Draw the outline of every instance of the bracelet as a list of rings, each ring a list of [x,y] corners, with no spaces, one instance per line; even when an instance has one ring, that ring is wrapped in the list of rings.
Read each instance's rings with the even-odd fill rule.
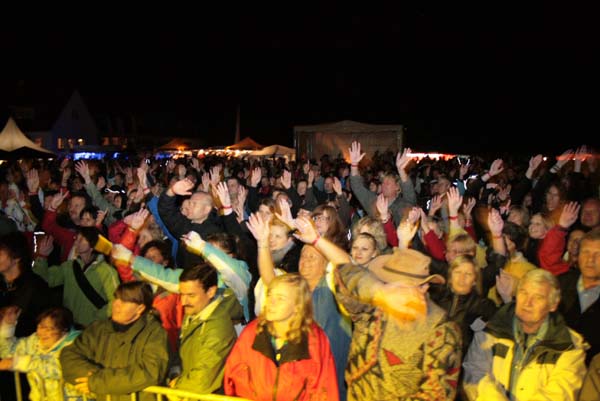
[[[358,164],[351,164],[351,167],[358,167]]]
[[[501,239],[504,237],[501,235],[497,236],[493,235],[492,234],[493,239]]]
[[[448,219],[451,220],[458,220],[458,216],[449,216]]]
[[[315,240],[311,243],[312,246],[316,246],[317,242],[319,241],[321,237],[319,236],[317,236]]]
[[[232,206],[230,205],[228,206],[222,206],[222,209],[232,209]]]

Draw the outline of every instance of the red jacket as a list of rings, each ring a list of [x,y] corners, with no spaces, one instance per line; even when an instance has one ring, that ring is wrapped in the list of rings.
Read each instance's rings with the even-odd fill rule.
[[[558,225],[556,225],[548,231],[546,235],[540,242],[537,254],[540,267],[551,272],[552,274],[557,275],[567,272],[569,269],[569,264],[562,259],[566,246],[566,242],[567,230],[563,229]]]
[[[61,247],[61,261],[66,261],[77,236],[77,234],[75,230],[60,226],[57,222],[57,211],[46,210],[43,217],[42,226],[43,230],[54,237],[54,241]]]
[[[288,344],[282,349],[279,368],[276,364],[269,334],[265,331],[257,335],[256,331],[258,320],[254,320],[244,329],[227,359],[224,374],[224,393],[259,401],[263,400],[285,401],[289,400],[314,401],[339,401],[335,364],[325,332],[314,322],[307,340],[305,337],[298,345]]]

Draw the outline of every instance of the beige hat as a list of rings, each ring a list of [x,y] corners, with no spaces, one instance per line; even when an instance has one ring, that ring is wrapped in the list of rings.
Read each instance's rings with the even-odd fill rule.
[[[416,286],[431,282],[439,284],[445,284],[445,278],[438,274],[429,275],[429,266],[431,258],[415,250],[394,248],[393,255],[383,255],[376,258],[370,262],[367,268],[381,280],[387,283],[402,281]]]

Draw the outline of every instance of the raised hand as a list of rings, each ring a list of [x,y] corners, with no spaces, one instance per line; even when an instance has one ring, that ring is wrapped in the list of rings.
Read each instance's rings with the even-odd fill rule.
[[[221,204],[222,208],[227,209],[231,209],[231,200],[227,185],[223,182],[219,182],[216,187],[216,193],[218,197]]]
[[[310,169],[310,165],[308,162],[303,164],[303,172],[306,176],[307,175]]]
[[[410,148],[407,148],[403,151],[398,153],[396,157],[396,166],[399,173],[402,176],[406,174],[406,170],[405,169],[412,159],[409,155],[412,152]]]
[[[526,172],[526,178],[531,179],[536,169],[540,166],[543,161],[543,155],[539,154],[535,156],[530,157],[529,164],[527,171]]]
[[[291,172],[287,170],[283,170],[281,178],[281,183],[282,185],[286,190],[290,188],[291,186]]]
[[[562,210],[559,220],[559,225],[564,228],[567,229],[573,224],[575,223],[577,219],[579,214],[580,206],[577,202],[570,202],[565,204]]]
[[[459,210],[461,206],[464,198],[460,195],[459,191],[456,187],[452,186],[447,192],[448,202],[449,216],[457,216]],[[432,203],[433,205],[433,200]]]
[[[502,235],[502,231],[504,224],[504,222],[498,210],[493,208],[492,207],[489,211],[487,222],[488,220],[488,226],[493,237],[499,237]]]
[[[291,210],[289,203],[284,198],[280,198],[277,203],[278,208],[281,213],[275,213],[276,217],[287,225],[291,229],[296,228],[295,223]]]
[[[259,247],[269,247],[269,239],[270,231],[269,222],[263,220],[259,213],[253,213],[250,217],[246,224],[249,230],[257,241]]]
[[[137,212],[129,215],[124,218],[124,222],[132,229],[136,231],[142,228],[144,224],[150,213],[147,209],[141,209]]]
[[[88,163],[84,161],[78,161],[75,166],[75,170],[81,175],[87,185],[88,184],[92,181],[91,180]]]
[[[181,238],[187,248],[193,250],[197,252],[201,252],[204,248],[205,242],[200,235],[200,234],[194,231],[190,231]]]
[[[191,195],[192,193],[191,191],[194,187],[194,183],[188,179],[186,178],[187,179],[180,180],[176,182],[172,185],[170,189],[174,194],[182,196]]]
[[[492,177],[497,175],[501,173],[504,169],[503,163],[502,159],[497,159],[492,162],[492,163],[488,172],[489,176]]]
[[[49,208],[53,210],[54,210],[58,209],[64,200],[64,199],[68,197],[69,193],[69,191],[67,191],[63,193],[58,193],[53,196],[51,202],[50,200]]]
[[[201,181],[201,187],[203,192],[205,192],[209,193],[210,191],[210,186],[211,182],[210,180],[210,176],[208,172],[206,172],[202,174]]]
[[[574,151],[571,149],[567,149],[569,150],[564,151],[561,155],[557,157],[557,160],[555,164],[552,169],[555,173],[571,160],[572,160],[574,156]]]
[[[250,185],[255,188],[257,187],[261,180],[262,176],[262,169],[259,167],[257,167],[252,170],[250,181]]]
[[[295,222],[295,225],[298,230],[298,233],[294,234],[294,237],[301,241],[305,243],[310,244],[314,243],[319,237],[319,235],[313,221],[308,217],[298,217]]]
[[[236,201],[233,206],[233,210],[236,214],[236,218],[239,223],[241,223],[244,219],[244,211],[245,201],[247,197],[248,191],[244,186],[240,186],[238,191],[238,195]]]
[[[389,211],[389,203],[388,201],[383,194],[379,194],[377,197],[376,202],[376,208],[378,212],[379,216],[379,219],[383,221],[385,220],[389,220],[390,216]]]
[[[50,235],[46,235],[42,237],[41,238],[37,243],[37,255],[41,257],[46,258],[51,254],[54,248],[53,244],[54,238]]]
[[[409,213],[409,217],[401,222],[398,226],[396,231],[399,242],[398,247],[401,249],[408,249],[409,246],[417,231],[418,227],[417,222],[420,214],[418,208],[413,208]]]
[[[463,212],[465,216],[466,217],[472,216],[471,215],[472,211],[475,205],[476,205],[476,201],[475,198],[471,197],[470,196],[464,204],[463,202]]]
[[[357,166],[367,153],[361,153],[361,146],[360,142],[354,141],[349,149],[349,153],[352,166]]]
[[[437,196],[432,197],[429,210],[429,216],[433,216],[442,206],[443,202],[443,197],[439,195],[435,195]]]
[[[341,181],[337,178],[339,177],[333,177],[333,188],[335,192],[338,196],[341,196],[343,192],[342,190],[342,186]]]
[[[68,158],[64,158],[61,162],[60,165],[59,170],[64,170],[68,165],[70,161]]]
[[[220,174],[221,172],[221,166],[219,165],[215,165],[217,166],[212,167],[210,171],[211,183],[214,187],[215,186],[220,182],[221,178]]]
[[[39,187],[39,177],[38,172],[36,169],[32,169],[27,172],[26,177],[27,184],[28,190],[30,194],[37,194]]]

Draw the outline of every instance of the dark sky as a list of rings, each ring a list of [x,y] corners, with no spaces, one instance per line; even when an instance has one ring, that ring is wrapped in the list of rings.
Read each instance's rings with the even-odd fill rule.
[[[403,124],[407,127],[405,142],[417,150],[480,151],[559,151],[585,143],[600,147],[598,131],[599,92],[598,33],[591,9],[538,9],[531,5],[516,9],[457,7],[424,4],[380,10],[377,16],[340,16],[338,10],[322,10],[309,18],[283,16],[278,19],[245,17],[229,19],[227,24],[207,24],[208,16],[198,22],[198,30],[161,32],[73,34],[65,32],[49,33],[42,38],[12,33],[3,36],[2,45],[6,50],[24,45],[34,47],[52,59],[50,70],[63,79],[50,79],[47,70],[37,82],[41,91],[78,88],[90,106],[101,111],[175,113],[178,119],[194,121],[204,134],[225,144],[233,139],[236,105],[240,103],[242,136],[248,135],[262,143],[292,143],[293,126],[350,119],[368,123]]]

